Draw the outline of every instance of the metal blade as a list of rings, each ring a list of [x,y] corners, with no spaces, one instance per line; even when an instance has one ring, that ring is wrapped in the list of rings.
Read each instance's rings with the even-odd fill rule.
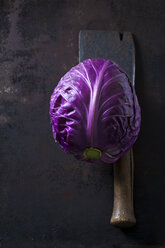
[[[125,32],[122,34],[118,32],[104,31],[82,30],[84,31],[80,31],[79,36],[79,62],[81,62],[86,59],[89,58],[100,58],[109,59],[115,62],[121,66],[125,71],[128,75],[130,79],[134,86],[135,80],[135,52],[133,38],[131,33],[127,32]]]

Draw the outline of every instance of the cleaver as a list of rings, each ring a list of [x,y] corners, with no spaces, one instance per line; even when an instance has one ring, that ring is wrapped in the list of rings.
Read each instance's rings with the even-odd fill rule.
[[[123,68],[129,77],[134,87],[135,81],[135,49],[132,35],[128,32],[121,33],[113,31],[104,31],[86,30],[82,30],[79,34],[79,62],[89,58],[99,58],[108,59],[113,61]],[[114,164],[114,195],[113,210],[112,215],[110,221],[111,224],[120,228],[124,228],[131,227],[135,225],[136,221],[134,213],[133,200],[133,174],[134,168],[133,153],[132,148]]]

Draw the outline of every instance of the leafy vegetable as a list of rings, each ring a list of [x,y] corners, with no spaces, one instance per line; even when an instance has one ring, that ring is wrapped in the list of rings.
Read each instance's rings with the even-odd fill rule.
[[[50,117],[54,139],[60,143],[60,145],[64,151],[74,154],[79,159],[80,159],[92,162],[101,162],[112,163],[117,160],[130,149],[136,140],[140,129],[140,123],[141,119],[139,106],[135,91],[126,73],[115,63],[109,60],[99,59],[87,59],[73,68],[63,76],[52,94],[50,102]]]

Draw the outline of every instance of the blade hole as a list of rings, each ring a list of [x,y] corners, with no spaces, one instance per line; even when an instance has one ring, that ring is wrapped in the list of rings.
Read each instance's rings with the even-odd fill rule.
[[[119,33],[120,41],[124,40],[123,39],[123,33]]]

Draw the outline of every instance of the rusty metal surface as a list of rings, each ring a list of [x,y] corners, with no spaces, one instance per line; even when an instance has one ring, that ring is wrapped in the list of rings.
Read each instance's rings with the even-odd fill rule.
[[[164,0],[155,1],[151,0],[142,1],[134,0],[115,0],[88,1],[84,0],[6,0],[0,2],[0,161],[0,247],[5,248],[64,248],[109,248],[122,245],[156,245],[164,246],[165,242],[164,230],[165,208],[165,195],[163,191],[165,184],[164,148],[165,104],[164,72],[162,66],[164,62],[164,17],[165,5]],[[134,229],[122,232],[109,224],[110,213],[112,209],[112,180],[112,168],[108,167],[92,166],[78,162],[73,158],[64,154],[57,144],[53,141],[48,114],[50,94],[59,80],[70,68],[78,63],[78,32],[83,29],[129,31],[134,34],[136,49],[136,90],[142,109],[142,127],[140,136],[134,148],[135,162],[135,211],[138,222]]]

